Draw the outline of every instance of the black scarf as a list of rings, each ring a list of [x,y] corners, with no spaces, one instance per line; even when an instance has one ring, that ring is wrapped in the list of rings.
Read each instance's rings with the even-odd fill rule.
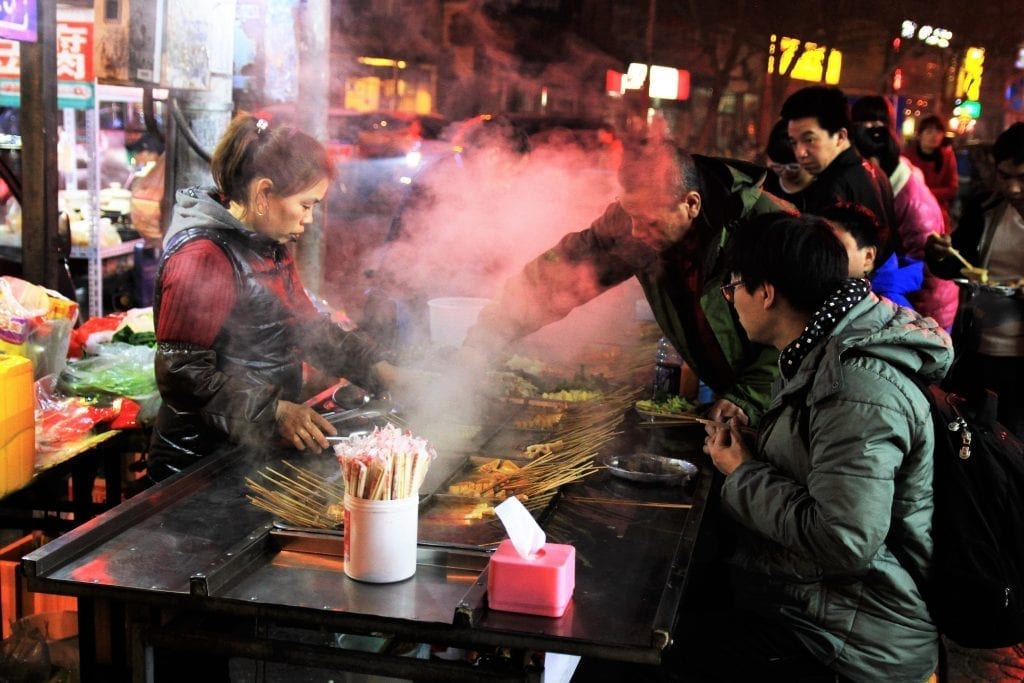
[[[859,278],[851,278],[844,281],[842,285],[825,300],[815,312],[799,337],[788,345],[779,356],[780,372],[787,381],[795,375],[800,364],[819,340],[827,336],[848,311],[867,296],[871,290],[869,280]]]

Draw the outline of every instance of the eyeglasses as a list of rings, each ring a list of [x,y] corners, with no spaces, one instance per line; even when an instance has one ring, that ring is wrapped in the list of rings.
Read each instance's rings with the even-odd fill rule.
[[[723,298],[728,302],[733,304],[735,295],[735,288],[745,283],[741,280],[735,280],[720,287]]]
[[[799,163],[787,163],[783,164],[777,163],[769,163],[768,166],[771,170],[777,174],[788,173],[796,173],[800,171],[801,167]]]

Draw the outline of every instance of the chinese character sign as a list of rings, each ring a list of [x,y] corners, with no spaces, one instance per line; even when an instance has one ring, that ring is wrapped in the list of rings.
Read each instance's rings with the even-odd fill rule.
[[[57,80],[91,81],[93,77],[93,45],[92,34],[93,24],[85,22],[59,22],[57,26]]]
[[[20,51],[18,42],[11,40],[0,40],[0,78],[11,78],[15,79],[20,78]]]
[[[57,22],[57,80],[92,81],[94,76],[93,63],[93,24],[86,22]],[[20,51],[18,42],[10,40],[0,40],[0,78],[12,78],[16,79],[20,77]],[[0,0],[1,7],[11,0]]]
[[[37,41],[37,0],[0,0],[0,37],[18,41],[33,42]]]

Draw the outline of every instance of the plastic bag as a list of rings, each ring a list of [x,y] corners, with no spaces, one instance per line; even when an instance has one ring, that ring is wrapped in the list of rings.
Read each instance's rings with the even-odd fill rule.
[[[37,379],[51,373],[60,372],[66,361],[73,326],[78,317],[78,304],[56,292],[10,276],[1,276],[0,281],[0,350],[29,358],[33,363],[34,375]]]
[[[77,442],[87,437],[98,424],[115,420],[119,417],[124,399],[105,397],[99,399],[65,395],[58,391],[56,377],[51,375],[35,381],[35,439],[37,452],[42,453],[57,451],[67,444]]]
[[[45,683],[49,680],[52,668],[48,644],[39,629],[16,620],[12,625],[12,635],[0,645],[0,681],[7,683]]]
[[[68,395],[79,396],[107,396],[131,398],[140,405],[140,419],[146,420],[155,414],[160,402],[160,396],[157,388],[154,368],[155,348],[116,342],[98,344],[95,349],[97,355],[68,363],[58,380],[58,389]]]
[[[98,354],[69,363],[60,376],[58,384],[60,389],[71,395],[85,396],[99,394],[130,397],[136,400],[146,398],[157,390],[154,368],[155,348],[118,342],[112,342],[95,347]]]

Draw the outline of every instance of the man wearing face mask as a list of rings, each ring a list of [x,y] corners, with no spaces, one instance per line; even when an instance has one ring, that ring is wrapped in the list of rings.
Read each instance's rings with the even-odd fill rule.
[[[623,195],[585,230],[564,236],[560,242],[527,264],[521,273],[507,280],[499,300],[483,310],[467,337],[463,353],[487,355],[500,350],[510,342],[567,316],[572,310],[631,277],[638,278],[661,329],[693,370],[718,397],[708,413],[713,418],[755,422],[765,409],[771,384],[777,373],[775,350],[750,342],[718,292],[723,275],[720,252],[733,226],[753,215],[793,208],[761,189],[766,169],[742,161],[689,155],[669,141],[651,140],[627,145],[619,175]]]
[[[893,132],[894,118],[891,104],[882,96],[865,96],[856,101],[851,110],[855,128],[854,143],[861,155],[876,162],[888,176],[893,190],[896,222],[892,227],[898,232],[899,241],[903,248],[900,258],[923,262],[925,245],[931,233],[946,234],[947,230],[941,208],[925,181],[922,172],[900,154],[900,149]],[[958,305],[958,289],[954,283],[941,279],[926,269],[921,289],[908,295],[910,302],[920,314],[934,318],[947,331],[951,329]]]

